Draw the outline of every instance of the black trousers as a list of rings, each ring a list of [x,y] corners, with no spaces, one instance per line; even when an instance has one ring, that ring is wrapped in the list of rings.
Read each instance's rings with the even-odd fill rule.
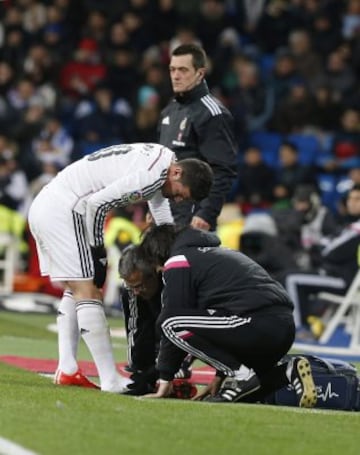
[[[269,310],[259,311],[242,316],[225,314],[225,312],[217,311],[210,314],[208,310],[178,308],[169,310],[163,315],[161,327],[164,335],[175,345],[184,351],[198,358],[226,375],[232,375],[242,364],[254,370],[260,378],[266,376],[283,356],[288,352],[294,340],[295,328],[291,311],[277,307],[276,311]]]

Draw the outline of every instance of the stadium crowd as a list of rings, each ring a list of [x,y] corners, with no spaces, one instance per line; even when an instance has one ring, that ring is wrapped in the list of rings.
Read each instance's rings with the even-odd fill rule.
[[[227,199],[236,206],[249,234],[247,219],[260,210],[271,214],[275,222],[275,231],[290,233],[289,218],[294,225],[294,214],[302,213],[297,225],[301,241],[288,237],[285,247],[290,247],[290,263],[280,264],[275,273],[278,279],[285,268],[313,269],[320,265],[312,229],[304,229],[322,209],[333,219],[331,227],[320,232],[325,235],[334,234],[338,227],[358,219],[360,210],[349,217],[345,201],[348,190],[360,180],[360,0],[124,0],[120,2],[106,2],[98,0],[7,0],[0,2],[0,184],[1,231],[10,229],[4,218],[15,214],[26,218],[30,203],[41,187],[71,162],[104,146],[133,142],[158,142],[158,124],[160,113],[172,96],[168,70],[171,51],[182,43],[200,43],[208,54],[209,66],[206,79],[211,90],[233,114],[238,145],[238,178]],[[247,236],[248,254],[259,254],[259,238]],[[31,255],[27,255],[24,271],[32,268]],[[297,210],[295,206],[299,200],[308,204],[306,209]],[[126,214],[133,222],[138,213],[133,211]],[[267,268],[276,267],[273,256]]]

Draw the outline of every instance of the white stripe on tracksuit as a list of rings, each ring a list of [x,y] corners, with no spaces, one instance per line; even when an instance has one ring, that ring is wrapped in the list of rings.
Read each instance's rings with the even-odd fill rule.
[[[192,346],[180,336],[179,329],[185,328],[191,332],[191,328],[218,329],[232,329],[247,324],[251,323],[251,317],[245,318],[234,315],[232,316],[216,317],[212,316],[176,316],[166,319],[161,326],[165,336],[174,344],[180,348],[209,364],[218,370],[223,372],[229,376],[234,376],[234,371],[219,361],[210,357],[205,353]]]
[[[285,286],[288,293],[291,299],[294,304],[294,319],[296,328],[298,328],[302,325],[300,308],[301,306],[297,289],[297,286],[307,286],[305,285],[319,287],[319,293],[322,287],[326,287],[340,290],[345,289],[346,285],[345,281],[341,278],[337,278],[332,276],[326,276],[306,274],[300,274],[291,274],[286,277]]]
[[[139,314],[138,310],[137,299],[135,295],[129,297],[129,308],[128,331],[128,339],[127,358],[129,366],[132,367],[133,365],[132,353],[135,343],[134,339],[136,334],[138,331],[138,322]]]

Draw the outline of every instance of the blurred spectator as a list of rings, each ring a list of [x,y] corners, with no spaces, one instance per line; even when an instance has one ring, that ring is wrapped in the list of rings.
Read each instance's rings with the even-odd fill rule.
[[[46,24],[42,31],[42,41],[48,50],[54,62],[58,64],[65,59],[68,59],[73,50],[75,41],[71,39],[72,35],[68,25],[70,23],[66,14],[68,6],[63,4],[64,0],[58,0],[57,4],[52,4],[47,7],[46,14]]]
[[[152,29],[147,22],[146,17],[138,13],[133,10],[128,10],[123,13],[122,17],[122,21],[127,32],[132,46],[136,51],[140,53],[146,50],[153,43],[154,39],[152,35]]]
[[[285,286],[295,306],[295,320],[297,327],[308,324],[308,316],[312,315],[321,316],[321,311],[324,309],[313,296],[320,292],[328,292],[344,294],[351,283],[358,270],[358,263],[357,258],[360,239],[360,186],[355,186],[350,191],[347,197],[346,203],[347,211],[356,221],[350,223],[345,226],[340,233],[331,238],[322,238],[321,262],[317,268],[307,273],[291,273],[286,276],[285,282]]]
[[[274,190],[274,195],[276,196],[278,186],[282,186],[288,192],[288,196],[292,198],[296,187],[301,184],[312,184],[316,187],[316,169],[312,166],[308,166],[302,165],[299,161],[298,147],[290,142],[283,142],[280,148],[279,153],[280,165],[276,173],[276,184]]]
[[[330,210],[322,205],[319,193],[312,185],[298,185],[295,190],[292,200],[292,207],[288,210],[284,212],[274,211],[273,215],[277,225],[280,235],[284,241],[291,249],[292,255],[299,268],[308,270],[318,266],[320,260],[319,254],[322,238],[335,235],[339,228],[338,223]]]
[[[102,52],[106,51],[105,43],[106,39],[107,29],[107,16],[103,11],[99,10],[90,10],[88,13],[85,24],[83,28],[83,35],[94,40],[98,45],[102,51]]]
[[[110,145],[115,143],[130,142],[134,141],[134,124],[132,108],[126,99],[116,98],[110,89],[104,84],[100,84],[95,89],[92,97],[79,103],[74,115],[74,121],[72,125],[72,130],[74,137],[79,144],[87,142],[91,135],[91,141],[97,140],[97,142]]]
[[[20,169],[19,169],[14,155],[12,151],[8,150],[4,152],[0,152],[0,205],[4,205],[8,208],[21,212],[23,208],[22,205],[24,203],[28,190],[28,183],[24,172]]]
[[[37,0],[18,0],[17,4],[21,7],[23,20],[22,21],[24,30],[33,36],[33,37],[37,37],[44,26],[46,22],[46,8],[43,3]]]
[[[300,81],[302,81],[302,77],[298,73],[296,64],[294,58],[287,48],[279,48],[275,55],[275,59],[274,66],[272,73],[270,76],[270,83],[273,88],[275,97],[278,102],[287,97],[293,85]]]
[[[108,34],[106,44],[106,48],[104,53],[106,62],[111,63],[115,56],[116,51],[129,47],[130,43],[130,39],[127,30],[124,25],[122,21],[116,21],[111,24]]]
[[[101,58],[96,41],[90,38],[84,38],[79,42],[74,54],[74,58],[65,64],[61,69],[59,79],[60,88],[63,94],[70,101],[70,106],[75,104],[77,100],[90,94],[96,85],[100,82],[105,79],[106,73],[106,66],[101,62]]]
[[[335,49],[340,45],[342,40],[341,35],[339,28],[333,26],[334,24],[332,23],[330,14],[322,10],[315,15],[312,23],[311,32],[311,38],[313,45],[314,49],[320,57],[321,56],[324,61],[328,55]]]
[[[137,92],[139,97],[140,92],[144,90],[153,90],[154,96],[159,97],[158,101],[161,107],[164,107],[167,103],[172,93],[171,85],[166,71],[164,69],[160,64],[152,64],[145,69],[144,79],[144,83],[140,85]]]
[[[33,152],[35,156],[41,163],[46,162],[55,162],[63,168],[70,163],[72,152],[73,152],[74,142],[72,138],[63,126],[59,118],[50,115],[46,120],[46,122],[39,135],[33,140],[32,145]]]
[[[175,33],[171,39],[169,43],[169,57],[172,51],[181,45],[186,44],[194,44],[200,46],[202,45],[201,41],[198,37],[193,28],[182,24],[176,28]]]
[[[360,0],[349,0],[345,3],[347,3],[346,11],[342,18],[342,34],[345,39],[350,40],[359,35],[360,31]]]
[[[104,82],[105,82],[114,94],[115,98],[124,98],[130,102],[134,102],[139,81],[140,81],[139,72],[135,53],[129,47],[123,47],[115,51],[111,62],[108,67],[107,76]]]
[[[332,153],[330,160],[326,162],[324,166],[326,170],[334,171],[338,170],[343,172],[351,167],[359,166],[360,162],[360,111],[353,109],[346,109],[343,113],[340,119],[341,123],[340,129],[336,130],[333,139]]]
[[[31,104],[33,100],[37,98],[36,88],[34,84],[30,79],[26,77],[21,77],[16,83],[7,93],[10,104],[14,109],[20,112],[25,109]]]
[[[51,181],[63,167],[57,163],[55,158],[53,161],[50,159],[44,161],[40,163],[39,175],[30,182],[27,195],[24,202],[24,213],[27,214],[31,204],[33,200],[43,187]]]
[[[13,67],[7,62],[5,61],[0,61],[0,97],[5,97],[12,86],[14,82],[15,76]]]
[[[180,18],[175,4],[176,0],[157,0],[157,4],[155,7],[154,18],[152,22],[154,30],[154,37],[158,43],[170,41],[179,22]]]
[[[267,209],[272,199],[272,195],[275,178],[274,170],[262,161],[261,151],[255,147],[249,147],[244,154],[244,162],[239,166],[238,173],[238,179],[235,185],[234,199],[240,204],[242,213],[245,215],[255,209]]]
[[[285,133],[300,133],[313,124],[315,115],[315,108],[313,98],[305,83],[299,80],[300,81],[294,81],[287,96],[283,99],[279,100],[274,112],[273,116],[270,120],[268,125],[270,129]]]
[[[34,43],[29,49],[26,57],[23,63],[23,68],[24,72],[34,83],[39,84],[44,84],[54,82],[57,75],[57,69],[53,57],[46,46],[41,43]]]
[[[16,111],[11,106],[8,98],[8,94],[12,87],[15,81],[14,69],[5,61],[0,61],[0,132],[8,132],[10,127],[13,125],[16,120]]]
[[[5,41],[3,46],[0,50],[0,58],[8,63],[15,68],[20,68],[21,65],[26,55],[28,44],[28,38],[24,29],[20,26],[12,26],[7,28],[6,27]]]
[[[225,2],[222,0],[203,0],[200,4],[200,9],[198,14],[195,19],[194,27],[197,31],[197,35],[201,42],[210,59],[213,57],[217,42],[219,36],[224,29],[232,25],[232,22],[226,8]]]
[[[328,85],[320,85],[315,89],[314,96],[314,118],[313,124],[318,130],[318,132],[329,133],[338,128],[339,124],[339,120],[341,111],[341,106],[339,102],[334,97],[333,91],[331,89]]]
[[[290,31],[302,24],[301,19],[291,9],[286,1],[282,0],[270,0],[267,4],[262,16],[257,25],[256,30],[253,35],[255,41],[264,53],[274,53],[278,48],[286,45]]]
[[[238,20],[240,29],[244,34],[252,38],[257,29],[258,24],[263,15],[265,11],[266,5],[268,2],[265,0],[257,0],[253,1],[249,0],[243,1],[237,1],[237,6],[238,14],[236,19]]]
[[[324,78],[326,82],[334,92],[338,100],[342,100],[345,96],[349,94],[354,87],[354,85],[356,82],[356,78],[354,73],[351,67],[349,66],[341,52],[341,49],[337,49],[329,54],[326,64]]]
[[[238,76],[238,85],[229,95],[229,108],[235,118],[235,123],[239,125],[238,131],[244,131],[244,129],[248,131],[261,130],[272,116],[275,100],[272,88],[264,84],[261,80],[258,67],[254,62],[249,61],[242,64]]]
[[[33,154],[31,145],[34,137],[38,136],[45,122],[47,112],[43,102],[39,99],[34,99],[30,104],[21,114],[17,121],[11,129],[11,137],[17,142],[19,150],[18,160],[21,167],[26,173],[29,182],[39,174],[38,162]]]
[[[223,30],[219,36],[217,42],[216,47],[213,53],[211,69],[208,79],[215,87],[218,85],[226,91],[225,80],[227,74],[231,68],[234,59],[241,51],[240,37],[236,29],[231,27]],[[224,94],[228,96],[228,93]]]
[[[158,94],[154,89],[149,86],[142,86],[138,92],[138,108],[137,108],[135,121],[136,125],[135,135],[138,141],[145,142],[158,142],[158,121],[161,109],[160,108],[160,99]]]
[[[310,33],[304,29],[293,30],[290,34],[288,42],[290,51],[294,57],[297,68],[301,76],[309,83],[315,78],[319,76],[322,72],[322,65],[320,56],[313,50]]]
[[[359,165],[348,170],[348,172],[341,178],[337,184],[336,188],[339,199],[337,204],[337,208],[338,214],[340,221],[349,221],[349,216],[346,210],[346,199],[347,195],[351,188],[355,186],[360,186],[360,163]]]

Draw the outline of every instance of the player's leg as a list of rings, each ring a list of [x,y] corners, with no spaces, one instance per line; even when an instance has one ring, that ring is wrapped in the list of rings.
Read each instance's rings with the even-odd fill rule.
[[[54,379],[55,384],[62,385],[68,385],[79,386],[89,388],[100,388],[96,384],[89,380],[80,370],[77,361],[77,352],[80,335],[79,330],[75,303],[71,291],[67,289],[64,292],[58,308],[57,322],[58,336],[58,344],[59,360]]]
[[[122,392],[126,390],[126,386],[127,380],[120,375],[116,368],[108,323],[106,318],[102,300],[102,293],[93,284],[91,279],[84,281],[71,281],[67,283],[72,291],[76,306],[77,319],[80,333],[86,344],[92,356],[97,368],[100,378],[101,390],[111,392]]]
[[[65,290],[58,307],[57,317],[58,339],[58,346],[59,356],[58,369],[68,375],[72,375],[77,372],[78,368],[77,359],[76,360],[79,338],[79,330],[74,299],[70,290]]]
[[[31,231],[35,234],[37,243],[41,246],[41,251],[46,253],[47,260],[46,271],[42,269],[42,273],[48,273],[52,281],[59,281],[71,290],[74,299],[79,330],[92,355],[100,377],[101,389],[105,391],[120,392],[124,390],[123,382],[126,380],[117,372],[113,354],[109,331],[102,303],[102,293],[93,286],[94,267],[90,249],[86,239],[84,221],[82,216],[72,211],[73,195],[65,191],[57,192],[47,191],[40,194],[30,211]]]
[[[220,392],[223,396],[219,399],[215,399],[212,401],[233,402],[238,401],[249,394],[260,388],[260,382],[254,370],[244,365],[240,355],[235,355],[236,350],[231,349],[229,339],[234,346],[234,338],[238,337],[238,333],[235,333],[234,328],[251,323],[251,318],[242,318],[238,316],[218,316],[214,314],[210,315],[206,310],[199,310],[179,309],[179,311],[174,311],[174,315],[167,314],[162,326],[163,333],[171,342],[184,351],[212,366],[224,378],[231,378],[231,384],[227,381],[226,393],[223,387]]]

